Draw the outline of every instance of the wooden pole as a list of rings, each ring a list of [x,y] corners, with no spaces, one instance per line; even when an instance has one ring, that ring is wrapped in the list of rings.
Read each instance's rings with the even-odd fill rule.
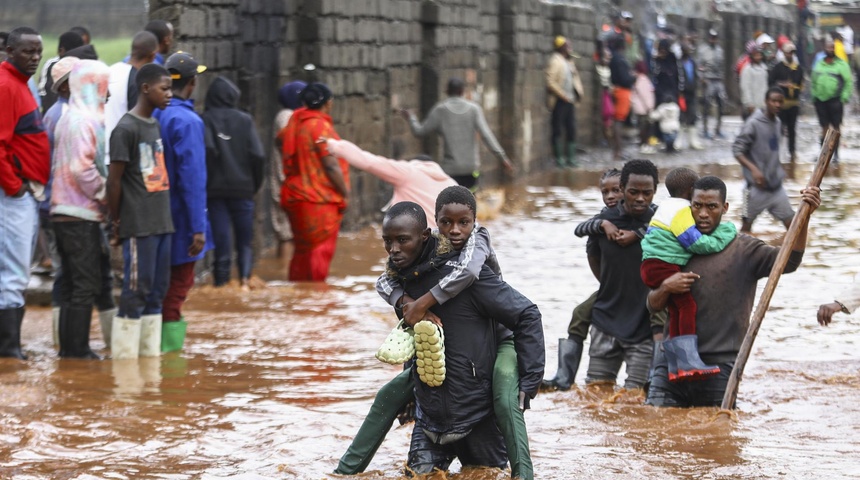
[[[734,408],[740,381],[753,344],[768,308],[776,287],[785,268],[793,246],[801,230],[806,226],[811,214],[811,208],[807,203],[802,202],[798,212],[795,216],[787,232],[751,321],[730,376],[721,406],[725,410],[730,410]],[[820,186],[822,179],[828,168],[830,161],[838,143],[839,131],[829,128],[825,137],[815,169],[807,186]]]

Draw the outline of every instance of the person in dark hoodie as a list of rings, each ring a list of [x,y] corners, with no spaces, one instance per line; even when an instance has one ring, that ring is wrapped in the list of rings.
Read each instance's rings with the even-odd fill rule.
[[[42,111],[45,112],[57,101],[57,94],[52,88],[53,80],[51,76],[52,66],[69,53],[67,52],[86,44],[80,34],[72,31],[68,31],[60,35],[58,42],[57,56],[51,58],[46,61],[42,69],[41,78],[39,82],[39,93],[41,100]]]
[[[235,237],[235,244],[240,282],[243,289],[247,289],[252,267],[252,240],[255,202],[254,197],[262,185],[265,163],[265,154],[251,116],[235,107],[242,92],[229,80],[223,77],[217,77],[210,86],[206,96],[204,113],[207,174],[207,193],[208,211],[215,247],[214,281],[216,288],[230,281],[233,248],[231,234]]]
[[[446,470],[454,458],[458,458],[463,466],[483,466],[503,468],[507,462],[504,440],[494,419],[492,381],[498,335],[511,336],[509,331],[498,328],[497,322],[512,330],[519,365],[521,408],[528,408],[528,398],[536,392],[542,378],[544,366],[544,347],[541,317],[536,305],[504,282],[485,264],[478,279],[454,298],[430,309],[442,319],[453,318],[457,320],[445,323],[445,378],[441,385],[431,386],[424,382],[418,366],[412,367],[416,405],[415,422],[407,465],[412,474],[427,474],[437,469]],[[388,274],[402,280],[407,295],[418,299],[455,268],[446,262],[459,254],[445,237],[431,235],[423,208],[412,202],[400,202],[389,209],[383,221],[383,243],[389,255]]]

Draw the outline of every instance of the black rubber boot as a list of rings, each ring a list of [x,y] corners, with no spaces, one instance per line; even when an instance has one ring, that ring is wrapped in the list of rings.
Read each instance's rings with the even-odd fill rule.
[[[673,348],[677,361],[677,365],[678,381],[697,380],[707,378],[719,374],[720,370],[718,366],[704,364],[699,355],[696,335],[682,335],[672,339]]]
[[[61,310],[59,326],[60,342],[60,349],[59,356],[63,358],[102,359],[89,348],[89,336],[92,317],[92,307],[87,307],[64,305]]]
[[[567,338],[569,339],[559,339],[558,366],[558,370],[555,377],[551,379],[542,381],[541,390],[548,391],[560,390],[565,391],[569,390],[574,380],[579,367],[583,349],[583,341],[577,338],[575,339]]]
[[[673,382],[678,380],[677,356],[674,349],[673,338],[663,340],[661,344],[663,352],[667,362],[668,379]]]
[[[0,357],[4,357],[17,358],[23,360],[28,359],[22,352],[20,342],[20,330],[24,314],[24,306],[18,308],[6,309],[0,310]]]

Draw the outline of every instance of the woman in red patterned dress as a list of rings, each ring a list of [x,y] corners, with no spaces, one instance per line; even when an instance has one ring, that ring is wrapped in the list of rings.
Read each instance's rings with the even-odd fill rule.
[[[294,237],[294,254],[290,264],[289,281],[325,281],[336,246],[337,236],[347,203],[349,179],[348,163],[330,154],[326,142],[317,142],[322,138],[340,138],[334,129],[330,115],[333,101],[330,89],[322,83],[311,83],[301,93],[301,98],[306,106],[296,110],[282,134],[284,171],[286,177],[281,190],[281,205],[287,214]]]

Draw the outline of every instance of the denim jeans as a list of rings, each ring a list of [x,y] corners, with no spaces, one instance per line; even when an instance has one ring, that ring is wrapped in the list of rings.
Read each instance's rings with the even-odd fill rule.
[[[254,199],[234,199],[208,198],[208,205],[209,218],[215,245],[214,277],[216,286],[226,284],[230,280],[234,239],[240,279],[248,279],[251,273],[252,265],[252,246],[254,214]]]
[[[30,275],[30,263],[34,246],[35,236],[38,230],[38,218],[37,203],[30,193],[26,193],[18,198],[8,196],[0,189],[0,310],[24,307],[24,292],[28,284]]]
[[[124,273],[123,284],[118,316],[133,319],[138,319],[143,315],[158,314],[162,313],[162,304],[168,288],[171,268],[170,264],[171,234],[164,234],[144,237],[131,237],[123,240]]]

